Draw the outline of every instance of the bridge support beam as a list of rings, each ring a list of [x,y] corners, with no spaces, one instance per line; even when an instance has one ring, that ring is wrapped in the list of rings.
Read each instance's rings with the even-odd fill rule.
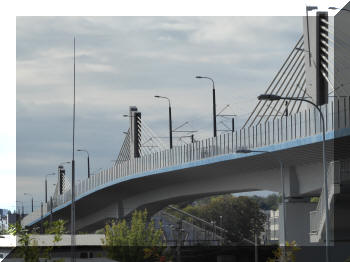
[[[297,172],[295,167],[294,166],[290,166],[290,167],[284,169],[285,193],[286,198],[294,197],[299,195],[300,194],[299,185],[299,181]]]

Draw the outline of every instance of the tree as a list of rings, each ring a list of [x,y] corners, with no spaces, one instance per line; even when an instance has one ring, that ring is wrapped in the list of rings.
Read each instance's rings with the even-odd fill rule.
[[[15,256],[23,258],[25,262],[38,262],[40,257],[47,258],[51,259],[51,253],[53,249],[53,245],[45,248],[40,248],[36,240],[31,238],[32,234],[30,234],[28,230],[22,227],[20,222],[16,222],[14,225],[10,225],[8,232],[10,234],[18,236],[18,241],[20,245],[15,252]],[[62,235],[65,230],[65,220],[58,220],[50,224],[47,222],[44,223],[45,233],[54,235],[53,243],[54,245],[62,239]],[[62,259],[58,260],[53,260],[57,262],[62,261]]]
[[[54,235],[53,244],[54,245],[60,241],[62,240],[62,234],[65,233],[65,227],[66,221],[60,219],[60,220],[53,221],[51,224],[46,221],[45,220],[44,227],[45,234],[49,234]],[[54,246],[48,246],[44,251],[43,253],[43,257],[50,259],[51,259],[51,256],[53,249]],[[64,260],[62,259],[58,259],[60,260],[53,260],[56,262],[60,262]]]
[[[269,196],[263,197],[255,195],[251,198],[257,202],[260,208],[260,209],[267,210],[277,210],[278,208],[279,203],[281,202],[281,198],[279,195],[275,194],[270,194]]]
[[[266,218],[264,214],[260,210],[257,202],[248,197],[243,196],[237,197],[230,195],[222,195],[224,196],[212,197],[208,204],[199,206],[188,206],[183,210],[207,221],[215,221],[216,225],[220,225],[220,216],[222,216],[222,227],[229,231],[226,236],[230,241],[239,242],[245,239],[253,240],[255,234],[259,234],[263,231]]]
[[[105,227],[105,240],[102,240],[105,249],[109,258],[123,262],[132,262],[145,261],[145,256],[150,260],[152,256],[157,256],[160,251],[155,252],[155,248],[161,250],[162,245],[163,231],[160,229],[156,229],[155,226],[154,221],[148,221],[147,210],[142,211],[135,211],[132,215],[131,223],[127,223],[125,219],[118,222],[112,222],[110,226],[108,223]],[[153,255],[149,255],[151,249]]]
[[[17,257],[24,258],[24,262],[37,262],[39,261],[40,253],[40,249],[37,244],[37,241],[35,241],[30,238],[32,234],[29,234],[28,230],[22,227],[20,222],[17,221],[16,224],[13,224],[9,226],[8,234],[15,235],[18,237],[18,242],[20,246],[15,250],[15,256]]]
[[[275,250],[273,252],[274,257],[272,258],[268,258],[267,262],[281,262],[279,261],[288,262],[295,262],[296,260],[296,253],[301,250],[300,249],[297,245],[295,241],[292,241],[290,244],[287,240],[286,243],[286,252],[284,257],[283,252],[283,251],[281,247],[279,247]]]

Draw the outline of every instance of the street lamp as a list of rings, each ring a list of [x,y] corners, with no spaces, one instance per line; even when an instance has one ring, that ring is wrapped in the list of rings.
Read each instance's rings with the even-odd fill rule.
[[[350,10],[345,8],[330,7],[329,7],[328,8],[328,9],[333,10],[338,10],[342,11],[343,10],[349,12],[350,12]]]
[[[83,149],[77,149],[77,151],[82,152],[86,152],[87,153],[87,157],[88,171],[88,178],[90,178],[90,165],[89,156],[89,152],[87,150]]]
[[[171,150],[173,146],[172,135],[172,121],[171,106],[170,99],[166,97],[157,95],[153,96],[156,98],[165,99],[167,99],[169,104],[169,135],[170,141],[169,139],[170,144],[170,148]]]
[[[51,174],[46,174],[45,177],[45,203],[47,203],[47,177],[50,175],[55,175],[55,173],[49,173]]]
[[[217,134],[216,123],[216,104],[215,91],[215,87],[214,80],[212,78],[204,76],[196,76],[197,79],[207,79],[211,81],[212,81],[212,85],[213,89],[212,88],[213,105],[213,132],[215,138]]]
[[[31,197],[31,209],[33,213],[33,204],[34,200],[33,202],[33,196],[32,195],[28,193],[24,193],[24,195],[32,196]]]
[[[326,162],[325,141],[325,123],[323,114],[319,107],[314,103],[311,101],[307,100],[303,98],[295,97],[282,97],[277,95],[269,94],[263,94],[259,96],[258,95],[258,100],[264,100],[277,101],[282,99],[283,100],[291,100],[307,102],[308,103],[315,107],[318,111],[320,115],[320,117],[322,121],[322,134],[323,144],[322,148],[323,158],[323,162],[324,184],[324,199],[325,203],[326,229],[326,261],[328,262],[329,260],[329,221],[328,200],[328,186],[327,177]]]
[[[283,162],[278,158],[276,158],[278,161],[280,165],[281,186],[282,190],[282,201],[283,225],[283,256],[286,257],[286,251],[285,247],[286,239],[286,222],[285,217],[286,219],[285,202],[285,185],[284,181],[285,181],[284,177],[283,168]],[[245,154],[257,152],[260,153],[271,153],[270,151],[256,150],[251,150],[243,148],[236,150],[236,153],[241,153]]]

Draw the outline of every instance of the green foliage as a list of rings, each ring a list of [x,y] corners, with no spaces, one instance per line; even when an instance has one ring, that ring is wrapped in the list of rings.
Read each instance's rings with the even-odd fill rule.
[[[319,197],[312,197],[310,200],[311,203],[318,203],[319,201]]]
[[[54,235],[53,244],[53,246],[49,246],[45,249],[43,253],[43,257],[51,259],[51,255],[55,244],[61,241],[62,239],[62,234],[66,233],[65,232],[65,227],[66,221],[62,220],[55,220],[57,221],[53,221],[51,224],[46,221],[44,223],[44,228],[45,234],[50,234]],[[53,260],[56,262],[64,261],[61,259],[59,260]]]
[[[161,229],[156,229],[153,221],[147,221],[147,210],[142,211],[136,211],[132,214],[132,218],[129,225],[126,220],[122,220],[117,223],[113,221],[110,226],[108,223],[105,227],[105,240],[102,240],[105,249],[109,258],[123,262],[132,262],[145,261],[145,256],[148,250],[160,249],[163,245],[162,243],[163,233]],[[153,254],[157,254],[157,252],[153,252]]]
[[[24,258],[24,262],[37,262],[39,261],[40,253],[40,249],[37,245],[36,241],[31,240],[31,236],[26,229],[21,226],[20,222],[16,222],[16,224],[10,225],[9,228],[8,233],[12,235],[14,235],[18,237],[18,242],[20,246],[16,249],[15,254],[16,257]]]
[[[16,249],[15,254],[16,257],[24,258],[24,262],[38,262],[40,257],[51,258],[51,253],[53,249],[52,246],[44,248],[39,248],[36,240],[31,239],[31,235],[27,229],[23,228],[19,221],[15,224],[9,226],[8,234],[17,236],[18,238],[19,247]],[[50,225],[46,222],[44,223],[45,233],[54,235],[54,241],[53,239],[54,244],[58,242],[62,239],[62,235],[65,229],[64,224],[65,226],[65,221],[61,220],[57,220]],[[58,262],[62,260],[54,260]]]
[[[292,243],[286,242],[286,247],[285,257],[283,254],[283,246],[282,248],[280,247],[278,248],[274,251],[273,252],[274,257],[272,258],[268,258],[267,262],[295,262],[296,260],[296,252],[300,250],[295,241],[290,242]]]
[[[281,203],[281,196],[280,196],[276,194],[271,194],[265,197],[256,196],[250,197],[257,202],[259,206],[260,209],[267,210],[277,210],[278,208],[279,203]]]
[[[258,203],[251,198],[243,196],[237,197],[230,195],[224,195],[222,196],[212,197],[203,205],[190,205],[184,208],[184,211],[208,221],[215,221],[220,227],[220,216],[222,216],[222,227],[229,231],[226,236],[230,241],[237,242],[241,241],[244,239],[254,239],[255,233],[259,234],[263,231],[263,227],[266,219],[265,215],[260,211]],[[189,218],[181,217],[185,220]]]
[[[46,220],[45,224],[44,222],[45,234],[49,234],[54,235],[54,239],[53,242],[56,243],[62,240],[62,234],[65,233],[65,227],[66,221],[60,219],[55,221],[53,221],[50,225]]]

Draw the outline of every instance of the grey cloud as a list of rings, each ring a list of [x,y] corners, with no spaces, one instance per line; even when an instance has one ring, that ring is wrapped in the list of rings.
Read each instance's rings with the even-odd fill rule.
[[[128,121],[121,116],[126,113],[129,105],[137,105],[142,112],[144,121],[161,136],[168,136],[166,102],[153,99],[153,95],[158,94],[171,97],[173,106],[174,127],[188,120],[200,132],[195,136],[203,138],[211,136],[211,89],[210,82],[193,78],[198,74],[211,76],[216,80],[218,109],[231,103],[232,112],[239,115],[236,119],[236,127],[241,126],[256,102],[257,93],[264,91],[301,34],[301,18],[297,17],[17,17],[17,197],[23,200],[23,185],[31,179],[27,189],[34,193],[36,199],[43,199],[42,186],[43,174],[55,171],[59,162],[70,160],[72,135],[73,37],[76,36],[76,67],[77,101],[76,146],[88,149],[93,157],[93,168],[108,167],[116,156],[123,140],[123,131],[127,130]],[[77,154],[77,169],[79,180],[86,175],[85,155]]]

